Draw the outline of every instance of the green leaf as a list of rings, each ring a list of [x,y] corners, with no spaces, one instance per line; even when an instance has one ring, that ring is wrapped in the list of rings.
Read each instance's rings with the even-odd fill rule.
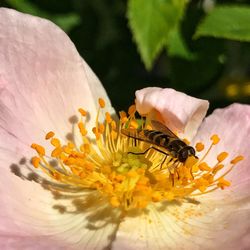
[[[242,41],[250,41],[250,7],[246,6],[218,6],[213,9],[205,18],[199,25],[193,38],[197,38],[201,36],[212,36],[218,38],[223,38]]]
[[[180,33],[179,29],[173,29],[169,34],[169,38],[167,46],[168,51],[168,55],[171,57],[179,57],[188,60],[195,60],[197,56],[193,53],[190,51],[182,37],[181,33]]]
[[[169,32],[177,26],[183,14],[186,3],[186,1],[184,0],[129,0],[128,7],[128,14],[127,12],[130,27],[131,29],[139,51],[143,61],[145,65],[148,70],[152,68],[153,62],[162,49],[166,46]]]
[[[17,10],[26,13],[36,16],[39,16],[50,20],[56,24],[60,27],[66,32],[70,31],[73,27],[79,23],[80,23],[80,16],[74,13],[60,14],[58,14],[54,15],[40,9],[33,3],[27,0],[7,0],[7,3]]]
[[[75,26],[79,24],[81,20],[80,16],[74,13],[70,13],[66,14],[59,14],[52,17],[50,19],[60,27],[66,32],[68,32]]]

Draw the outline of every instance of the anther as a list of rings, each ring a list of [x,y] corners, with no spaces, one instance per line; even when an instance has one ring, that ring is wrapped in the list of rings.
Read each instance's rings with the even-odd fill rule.
[[[106,112],[105,115],[105,119],[108,124],[109,124],[113,121],[112,120],[111,116],[109,112]]]
[[[210,168],[206,162],[201,162],[203,163],[199,164],[199,166],[198,166],[201,171],[210,171],[211,170],[211,166]]]
[[[39,155],[44,156],[45,155],[45,151],[44,147],[41,146],[37,144],[33,143],[31,146],[31,148],[35,149]]]
[[[32,164],[35,168],[39,168],[38,167],[40,163],[40,158],[36,157],[33,157],[31,160]]]
[[[138,128],[138,124],[136,120],[131,120],[129,124],[131,128],[136,129]]]
[[[224,187],[229,187],[231,184],[231,182],[224,179],[225,178],[220,178],[218,181],[218,182],[217,186],[221,188],[222,189],[226,188]]]
[[[83,116],[86,116],[87,114],[87,113],[84,109],[80,108],[78,109],[79,113]]]
[[[212,135],[210,139],[212,140],[213,144],[214,145],[218,144],[220,140],[220,139],[217,134],[213,134],[215,135]]]
[[[244,158],[244,157],[240,155],[240,156],[235,157],[232,161],[231,159],[231,162],[229,163],[234,164],[238,163],[238,162],[243,160]]]
[[[83,123],[81,122],[79,122],[78,125],[79,130],[82,136],[86,136],[87,132],[87,130],[85,128]]]
[[[104,108],[105,107],[105,103],[104,99],[100,98],[99,97],[98,101],[101,108]]]
[[[136,111],[136,106],[135,105],[131,105],[128,110],[128,114],[131,116],[133,116]]]
[[[223,160],[227,158],[228,154],[227,152],[223,152],[221,153],[217,156],[217,158],[218,162],[222,162]]]
[[[104,124],[100,124],[98,128],[99,133],[103,134],[105,130],[105,128]]]
[[[62,148],[60,147],[55,148],[51,153],[51,156],[57,158],[55,157],[59,157],[62,152]]]
[[[201,152],[204,148],[204,144],[200,142],[198,142],[195,147],[196,149],[196,151]]]
[[[51,131],[47,133],[45,137],[46,140],[51,139],[55,134],[55,133]]]
[[[60,145],[60,140],[56,138],[52,138],[51,140],[51,144],[55,147],[59,147],[61,144]]]

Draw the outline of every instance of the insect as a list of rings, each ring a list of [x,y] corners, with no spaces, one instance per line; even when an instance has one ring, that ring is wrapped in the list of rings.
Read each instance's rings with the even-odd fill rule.
[[[156,150],[166,155],[165,159],[169,155],[176,159],[180,162],[185,162],[189,156],[193,156],[197,158],[195,155],[196,153],[194,148],[188,145],[171,131],[171,130],[161,123],[152,119],[151,123],[155,129],[151,130],[145,129],[138,129],[132,130],[126,129],[122,129],[121,133],[128,137],[132,138],[152,144],[153,146],[149,147],[145,152],[139,153],[130,153],[135,154],[144,154],[151,149]]]

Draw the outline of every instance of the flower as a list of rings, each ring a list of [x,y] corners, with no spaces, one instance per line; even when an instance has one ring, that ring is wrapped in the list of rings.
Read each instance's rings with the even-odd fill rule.
[[[1,34],[0,39],[1,58],[0,63],[0,113],[0,155],[1,162],[0,189],[2,201],[0,210],[1,222],[0,232],[2,240],[0,242],[1,249],[102,249],[106,248],[119,249],[221,249],[246,249],[249,245],[249,157],[250,107],[246,105],[234,104],[225,109],[217,110],[199,126],[208,108],[209,103],[169,89],[147,88],[136,93],[136,109],[150,120],[158,120],[191,141],[190,145],[196,145],[197,155],[201,159],[202,153],[207,151],[210,144],[214,144],[206,157],[206,165],[197,165],[195,157],[187,158],[195,160],[189,164],[182,163],[174,170],[172,179],[165,176],[171,176],[161,164],[164,155],[154,149],[144,155],[145,143],[128,138],[136,132],[137,126],[151,126],[134,119],[135,105],[130,108],[128,118],[124,112],[120,113],[122,128],[118,131],[119,123],[115,122],[115,115],[105,91],[99,81],[85,62],[81,59],[73,45],[62,31],[48,21],[6,9],[0,9]],[[164,198],[157,192],[156,187],[161,191],[166,187],[158,183],[174,182],[168,187],[171,191],[179,180],[185,181],[180,174],[184,168],[196,165],[201,172],[224,171],[234,165],[232,171],[215,183],[220,189],[196,197],[183,195],[177,199],[173,199],[176,192],[165,194]],[[120,195],[128,195],[127,188],[136,186],[130,183],[140,176],[140,182],[136,181],[137,187],[141,188],[140,195],[130,195],[131,202],[126,204],[127,199],[122,199]],[[205,181],[191,184],[196,187],[196,192],[206,192]],[[87,138],[85,133],[93,128],[95,137]],[[171,160],[174,156],[167,156],[165,166],[172,166]],[[112,177],[110,161],[119,174]],[[153,180],[154,174],[149,168],[158,169],[158,179]],[[41,145],[46,144],[44,137],[50,142],[44,149]],[[122,185],[124,177],[128,181],[126,186]],[[78,107],[80,119],[75,116]],[[45,157],[44,150],[46,154],[51,152],[51,157]],[[38,154],[34,159],[34,148]],[[103,116],[103,109],[109,113]],[[31,163],[40,169],[34,169]],[[96,145],[90,142],[96,140]],[[97,170],[102,170],[102,176]]]

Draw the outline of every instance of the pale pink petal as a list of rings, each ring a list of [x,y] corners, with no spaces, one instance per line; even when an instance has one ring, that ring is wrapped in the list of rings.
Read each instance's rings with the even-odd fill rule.
[[[209,104],[206,100],[203,100],[192,97],[180,92],[168,88],[164,89],[156,87],[151,87],[136,91],[136,106],[139,113],[143,115],[147,114],[154,116],[151,118],[160,120],[168,127],[172,130],[179,132],[184,133],[186,138],[190,139],[195,135],[197,130],[206,114]]]
[[[57,250],[70,250],[70,249],[67,245],[67,247],[60,243],[56,242],[48,237],[42,236],[44,237],[25,237],[15,236],[11,237],[7,236],[0,236],[0,249],[3,250],[15,250],[19,249],[32,250],[42,250],[46,249]]]
[[[51,22],[43,19],[24,14],[19,13],[13,10],[0,8],[0,70],[0,126],[10,133],[14,134],[21,140],[29,144],[33,141],[40,143],[42,138],[47,131],[54,130],[60,137],[65,138],[66,133],[71,132],[72,126],[68,119],[77,113],[78,108],[81,107],[88,110],[93,118],[95,117],[99,97],[106,98],[108,108],[111,106],[106,93],[100,82],[86,63],[79,55],[75,47],[64,32]]]
[[[64,139],[68,133],[72,131],[73,124],[68,119],[76,114],[79,106],[89,110],[91,118],[95,118],[99,96],[105,98],[108,108],[113,112],[105,91],[97,78],[86,63],[81,59],[74,46],[65,33],[49,21],[7,9],[0,8],[0,166],[1,170],[0,181],[0,194],[1,198],[0,215],[0,236],[6,238],[10,245],[18,241],[18,237],[30,237],[26,239],[46,238],[62,242],[66,249],[87,249],[100,248],[108,245],[115,228],[115,224],[103,222],[103,215],[107,209],[105,203],[94,206],[95,202],[91,204],[83,204],[81,208],[74,203],[77,198],[84,202],[87,195],[96,198],[96,194],[68,192],[63,186],[63,195],[56,199],[53,190],[46,190],[49,186],[44,184],[45,178],[39,171],[34,174],[33,169],[30,165],[29,161],[34,152],[30,147],[32,142],[44,144],[45,133],[51,130],[55,131],[59,138]],[[51,186],[55,185],[58,189],[58,184],[51,182]],[[53,246],[55,250],[61,244]]]
[[[111,239],[116,231],[116,211],[109,208],[107,200],[101,199],[100,194],[93,192],[86,192],[59,184],[45,178],[39,170],[34,171],[28,160],[29,158],[28,153],[23,155],[17,151],[1,150],[0,157],[0,163],[2,167],[0,178],[0,195],[1,199],[0,214],[0,237],[5,238],[9,244],[18,244],[18,239],[24,239],[24,242],[36,238],[44,239],[54,243],[53,247],[56,249],[62,246],[66,249],[88,249],[101,248],[109,245]],[[18,147],[22,144],[17,140],[12,137],[5,137],[1,133],[1,138],[6,139],[5,142],[12,143]],[[23,156],[27,156],[27,162],[24,161]]]
[[[217,109],[209,116],[205,120],[200,128],[196,137],[194,138],[193,145],[198,141],[202,141],[205,145],[207,149],[211,143],[210,139],[211,135],[216,134],[221,138],[220,142],[214,146],[211,152],[205,160],[211,165],[215,164],[217,155],[222,152],[228,152],[229,154],[228,158],[224,160],[225,165],[230,165],[231,160],[238,155],[244,155],[244,160],[238,163],[232,171],[227,175],[226,179],[232,181],[232,186],[228,190],[231,196],[237,199],[243,197],[250,196],[249,192],[250,188],[250,156],[249,152],[250,144],[250,105],[234,104],[224,109]],[[225,195],[225,191],[217,193],[219,195]]]

